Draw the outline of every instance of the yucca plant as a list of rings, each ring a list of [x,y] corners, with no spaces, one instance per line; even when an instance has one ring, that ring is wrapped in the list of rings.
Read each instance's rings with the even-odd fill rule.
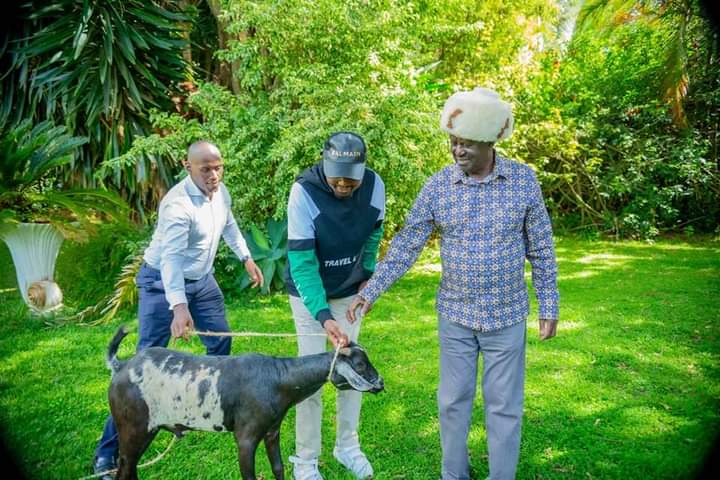
[[[34,2],[26,2],[19,7],[22,26],[12,41],[0,44],[11,64],[5,66],[2,83],[3,105],[22,106],[24,116],[35,121],[49,119],[62,120],[74,134],[85,136],[88,141],[78,151],[72,167],[64,170],[64,181],[81,188],[109,185],[134,202],[141,213],[144,207],[152,208],[154,198],[150,188],[171,185],[175,167],[169,160],[150,156],[137,157],[134,163],[113,169],[100,178],[96,175],[100,164],[125,152],[135,137],[150,134],[148,114],[152,107],[167,111],[174,108],[172,97],[183,94],[181,83],[190,79],[190,65],[182,56],[188,44],[183,27],[189,19],[178,10],[182,2],[83,0],[52,0],[39,6]],[[0,108],[1,114],[9,110]]]
[[[262,271],[264,278],[261,293],[266,294],[284,289],[285,285],[283,276],[287,263],[287,219],[279,221],[271,218],[266,223],[264,232],[253,223],[243,234],[254,260]],[[246,271],[244,269],[239,281],[239,289],[242,290],[246,288],[252,283]]]
[[[56,258],[64,238],[82,241],[94,230],[94,224],[108,217],[124,219],[127,213],[127,206],[116,194],[100,190],[61,190],[62,185],[56,178],[58,168],[71,163],[77,149],[86,142],[85,138],[71,136],[64,126],[55,126],[46,121],[33,126],[30,121],[25,121],[14,127],[0,123],[0,237],[8,245],[15,267],[21,295],[28,306],[37,311],[43,312],[59,306],[62,301],[62,293],[53,278]]]

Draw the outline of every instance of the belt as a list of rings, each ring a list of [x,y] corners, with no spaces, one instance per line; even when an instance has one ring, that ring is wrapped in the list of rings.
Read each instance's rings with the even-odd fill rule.
[[[141,268],[145,267],[146,268],[155,272],[160,276],[161,274],[160,270],[156,268],[144,261],[142,262]],[[193,283],[202,280],[206,277],[207,277],[207,274],[202,277],[198,279],[192,279],[184,278],[185,283]]]

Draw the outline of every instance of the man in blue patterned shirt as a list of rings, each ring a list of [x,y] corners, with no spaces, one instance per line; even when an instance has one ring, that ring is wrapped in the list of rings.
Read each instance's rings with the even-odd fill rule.
[[[420,192],[402,230],[395,236],[387,253],[367,285],[352,302],[347,313],[348,319],[354,321],[356,308],[364,315],[379,296],[407,271],[417,259],[433,230],[439,229],[441,241],[442,278],[437,296],[440,345],[440,380],[438,398],[442,452],[442,480],[469,479],[469,462],[467,442],[477,381],[478,354],[483,354],[482,388],[488,444],[490,479],[514,479],[519,455],[521,423],[523,414],[526,326],[529,304],[524,272],[525,259],[529,260],[539,306],[540,339],[555,337],[558,315],[557,271],[551,224],[537,179],[531,168],[498,155],[493,148],[495,142],[509,137],[513,126],[512,107],[491,90],[479,88],[469,92],[459,92],[448,98],[441,117],[441,128],[450,134],[451,153],[456,162],[430,177]]]

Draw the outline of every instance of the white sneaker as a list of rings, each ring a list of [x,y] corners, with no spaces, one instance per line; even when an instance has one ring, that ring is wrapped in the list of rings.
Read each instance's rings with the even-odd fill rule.
[[[318,467],[318,462],[317,458],[310,460],[305,460],[295,456],[290,456],[289,460],[293,465],[293,476],[294,480],[323,480],[323,478],[319,472]]]
[[[365,454],[361,451],[359,446],[355,446],[347,449],[339,449],[336,447],[333,452],[334,457],[343,465],[354,474],[356,478],[361,479],[371,478],[373,475],[373,469]]]

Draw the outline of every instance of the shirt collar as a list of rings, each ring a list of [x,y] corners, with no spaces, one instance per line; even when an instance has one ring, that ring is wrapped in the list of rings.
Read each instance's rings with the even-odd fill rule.
[[[509,172],[508,160],[503,157],[496,152],[495,157],[495,164],[492,171],[489,176],[485,178],[482,182],[473,181],[473,183],[488,183],[499,177],[507,179]],[[470,177],[463,172],[456,164],[452,164],[452,171],[451,175],[452,183],[459,183],[457,182],[468,183],[471,181]]]
[[[185,185],[185,189],[189,196],[208,198],[197,186],[189,175],[184,179]]]

